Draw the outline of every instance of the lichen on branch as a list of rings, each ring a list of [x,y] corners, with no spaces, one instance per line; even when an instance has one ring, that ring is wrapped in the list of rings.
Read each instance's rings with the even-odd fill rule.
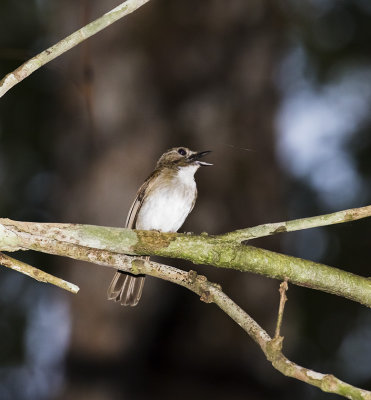
[[[201,300],[208,303],[213,302],[242,327],[259,346],[273,366],[283,374],[303,381],[319,388],[324,391],[338,394],[350,399],[358,399],[371,400],[371,392],[353,386],[342,381],[330,374],[324,374],[302,367],[287,359],[282,352],[282,338],[278,333],[282,321],[283,307],[286,300],[284,292],[286,288],[282,287],[276,336],[272,339],[265,330],[223,292],[220,286],[210,282],[203,276],[193,271],[186,272],[173,267],[133,257],[133,255],[162,255],[190,260],[196,263],[201,263],[259,273],[343,296],[371,307],[371,281],[335,268],[241,244],[232,233],[218,236],[177,234],[83,225],[63,224],[52,224],[12,221],[8,219],[0,219],[0,250],[34,250],[57,255],[65,256],[138,274],[142,273],[169,281],[185,287],[199,295]],[[5,257],[2,262],[17,264],[17,260]],[[19,271],[34,276],[24,268]],[[45,275],[51,282],[55,278]]]
[[[140,231],[121,228],[114,228],[86,225],[60,224],[47,224],[23,222],[0,219],[0,250],[11,250],[28,249],[54,254],[65,255],[76,258],[87,249],[94,250],[105,250],[116,253],[132,255],[154,255],[188,260],[196,264],[206,264],[219,267],[251,272],[282,280],[286,279],[294,284],[338,295],[371,307],[371,280],[339,269],[310,261],[242,244],[231,239],[231,234],[217,236],[180,234],[176,233],[165,233],[150,231]]]

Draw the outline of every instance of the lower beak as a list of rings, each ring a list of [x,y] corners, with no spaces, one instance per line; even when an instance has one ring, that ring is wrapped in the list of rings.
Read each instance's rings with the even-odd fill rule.
[[[212,166],[213,164],[202,161],[200,161],[198,160],[211,152],[212,151],[202,151],[204,152],[199,152],[192,155],[190,158],[191,161],[196,161],[197,163],[198,164],[202,166]]]

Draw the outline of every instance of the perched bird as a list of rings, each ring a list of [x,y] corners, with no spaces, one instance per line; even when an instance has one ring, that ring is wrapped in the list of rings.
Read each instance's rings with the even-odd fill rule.
[[[194,175],[200,166],[208,166],[212,164],[199,160],[211,151],[196,152],[184,147],[176,147],[165,152],[158,161],[155,169],[138,190],[136,197],[129,211],[125,227],[142,230],[157,230],[163,232],[176,232],[183,224],[186,218],[193,208],[197,197],[197,190]],[[109,300],[119,301],[123,305],[136,306],[141,296],[145,279],[145,275],[138,275],[117,271],[108,289],[107,296]]]

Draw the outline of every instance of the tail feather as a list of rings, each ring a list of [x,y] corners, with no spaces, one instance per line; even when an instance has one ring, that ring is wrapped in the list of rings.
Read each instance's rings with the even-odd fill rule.
[[[112,300],[121,303],[121,305],[128,306],[128,305],[133,306],[137,305],[141,297],[143,289],[145,279],[145,275],[135,275],[121,271],[117,271],[114,276],[108,289],[107,296],[108,300]]]
[[[114,276],[108,288],[107,293],[107,299],[117,301],[118,296],[120,296],[121,291],[123,283],[123,278],[124,280],[127,276],[119,271],[117,271]]]
[[[120,301],[121,305],[128,306],[133,306],[137,305],[139,301],[142,294],[143,287],[145,279],[145,276],[135,276],[127,275],[119,296],[116,301]]]

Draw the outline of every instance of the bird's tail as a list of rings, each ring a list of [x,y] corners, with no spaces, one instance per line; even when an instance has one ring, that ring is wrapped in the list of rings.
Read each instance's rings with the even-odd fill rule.
[[[136,306],[141,298],[142,293],[145,279],[145,275],[134,275],[130,273],[119,271],[117,271],[114,276],[109,287],[107,292],[107,296],[108,300],[113,300],[120,303],[125,306]]]

